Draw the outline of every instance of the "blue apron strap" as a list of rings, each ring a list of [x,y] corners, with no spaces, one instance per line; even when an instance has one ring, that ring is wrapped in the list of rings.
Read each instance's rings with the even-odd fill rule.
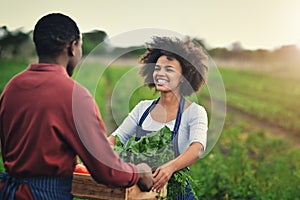
[[[159,97],[158,99],[154,100],[151,105],[147,108],[141,117],[138,124],[139,126],[143,126],[142,125],[144,121],[148,115],[158,102],[159,101]]]
[[[159,100],[159,98],[155,100],[151,103],[151,104],[144,112],[139,121],[136,132],[136,136],[135,141],[141,140],[140,139],[143,135],[142,125],[144,121],[148,115],[155,106]]]
[[[178,109],[175,123],[174,128],[172,132],[172,135],[171,140],[173,140],[178,132],[181,121],[182,114],[184,109],[185,102],[185,98],[182,96],[181,96],[179,105]],[[151,105],[147,108],[141,117],[138,124],[140,130],[144,121],[148,115],[155,106],[159,100],[159,98],[155,100],[154,100]],[[138,133],[135,140],[137,141],[139,140],[141,136]],[[138,130],[137,132],[139,132]]]
[[[176,119],[173,131],[172,132],[172,140],[173,140],[177,133],[178,132],[181,121],[182,114],[184,110],[185,100],[185,99],[182,95],[181,97],[178,110],[177,113]]]

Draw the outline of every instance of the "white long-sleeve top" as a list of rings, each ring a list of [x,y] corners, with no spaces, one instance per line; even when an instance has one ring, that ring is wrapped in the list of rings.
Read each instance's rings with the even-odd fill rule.
[[[193,142],[198,142],[202,144],[205,150],[207,139],[208,121],[207,114],[206,110],[201,106],[193,102],[186,108],[182,114],[181,122],[179,127],[178,136],[178,146],[180,154],[184,152]],[[150,106],[153,101],[151,100],[144,100],[137,104],[125,119],[122,123],[112,134],[114,136],[118,135],[122,143],[125,144],[130,138],[136,134],[136,130],[140,119],[146,109]],[[171,121],[164,123],[156,121],[151,117],[150,113],[143,122],[142,127],[144,130],[153,131],[157,131],[161,129],[166,126],[172,130],[174,129],[175,119]]]

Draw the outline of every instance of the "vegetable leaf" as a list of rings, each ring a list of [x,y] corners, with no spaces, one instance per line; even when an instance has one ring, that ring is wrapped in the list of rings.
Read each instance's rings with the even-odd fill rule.
[[[125,162],[131,162],[137,164],[143,162],[147,163],[151,167],[153,172],[158,167],[175,158],[173,147],[171,141],[172,133],[169,128],[166,126],[158,131],[150,133],[145,136],[141,137],[139,141],[135,141],[135,136],[131,137],[126,143],[125,145],[122,144],[118,136],[116,136],[116,147],[113,148],[120,156]],[[187,168],[174,172],[167,185],[167,200],[173,200],[177,198],[180,193],[186,193],[186,187],[189,187],[196,198],[196,194],[195,190],[197,183],[192,179]],[[163,199],[160,196],[159,199]]]

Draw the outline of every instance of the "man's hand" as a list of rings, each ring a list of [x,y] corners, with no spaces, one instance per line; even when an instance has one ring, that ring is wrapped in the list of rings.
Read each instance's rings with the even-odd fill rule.
[[[137,184],[141,191],[144,192],[149,192],[151,189],[154,183],[154,181],[151,169],[147,164],[143,163],[139,164],[137,166],[139,174],[139,180]]]

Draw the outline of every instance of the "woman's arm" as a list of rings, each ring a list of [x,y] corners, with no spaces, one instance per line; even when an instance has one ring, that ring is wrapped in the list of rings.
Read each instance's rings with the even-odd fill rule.
[[[137,123],[135,117],[135,113],[130,113],[124,120],[120,126],[109,136],[107,138],[111,146],[112,145],[116,145],[116,136],[117,134],[123,144],[125,144],[136,132]]]
[[[179,170],[189,166],[195,162],[203,153],[206,145],[207,127],[208,123],[207,118],[207,113],[203,107],[195,104],[193,104],[194,108],[189,110],[187,122],[189,127],[189,138],[190,144],[186,150],[183,153],[173,160],[170,161],[160,167],[154,172],[155,182],[153,189],[157,191],[161,190],[171,177],[173,173]]]
[[[145,104],[144,101],[142,101],[137,104],[123,121],[119,127],[109,136],[108,135],[108,140],[111,145],[116,145],[116,136],[117,134],[123,144],[125,144],[130,138],[136,134],[136,130],[138,123],[139,118],[140,119],[140,112],[147,108],[147,105],[152,102],[150,101]]]
[[[187,150],[176,158],[157,168],[153,175],[154,177],[154,181],[155,183],[152,189],[154,191],[155,191],[159,192],[165,185],[169,180],[174,172],[189,166],[195,162],[203,152],[204,150],[203,146],[201,143],[197,142],[193,142],[187,149]]]

